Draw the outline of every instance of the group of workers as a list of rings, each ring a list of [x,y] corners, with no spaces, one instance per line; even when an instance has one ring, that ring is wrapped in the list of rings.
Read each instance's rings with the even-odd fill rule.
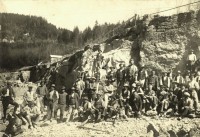
[[[45,80],[41,80],[40,84],[34,91],[33,84],[28,84],[28,89],[23,96],[23,102],[20,104],[15,101],[15,93],[12,87],[12,83],[8,82],[6,88],[3,89],[1,93],[3,108],[3,120],[5,123],[7,119],[7,111],[9,104],[14,105],[14,110],[8,117],[21,120],[21,124],[24,125],[28,124],[28,128],[32,128],[37,127],[37,125],[40,120],[44,121],[51,121],[55,119],[59,122],[81,121],[82,122],[86,121],[97,122],[110,119],[126,119],[130,117],[141,117],[145,115],[173,116],[179,116],[178,118],[180,119],[187,116],[190,117],[195,117],[199,110],[199,105],[198,105],[200,94],[200,70],[195,72],[188,70],[185,74],[178,70],[176,74],[171,71],[158,74],[153,70],[149,74],[143,65],[139,70],[135,64],[133,59],[131,59],[128,66],[123,63],[119,64],[119,69],[117,69],[113,66],[108,67],[106,71],[106,75],[104,80],[101,79],[100,75],[100,70],[103,68],[102,63],[102,54],[100,50],[96,58],[94,73],[86,70],[81,71],[71,89],[67,89],[64,85],[58,90],[56,90],[56,85],[53,83],[47,88]],[[13,123],[9,121],[7,133],[14,132]],[[81,65],[87,65],[88,61],[85,58]]]

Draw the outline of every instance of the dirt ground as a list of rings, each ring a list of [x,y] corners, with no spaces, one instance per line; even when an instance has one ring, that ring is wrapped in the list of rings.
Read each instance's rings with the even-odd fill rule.
[[[44,137],[58,137],[56,136],[63,137],[99,137],[97,136],[106,137],[110,136],[121,137],[126,137],[130,136],[137,137],[150,137],[152,136],[150,132],[148,134],[147,128],[150,123],[154,125],[155,128],[162,132],[165,131],[169,131],[171,130],[179,134],[181,134],[177,136],[182,136],[192,128],[199,127],[200,127],[200,118],[188,119],[190,118],[185,118],[180,121],[177,120],[177,117],[171,118],[148,117],[143,117],[139,119],[133,118],[128,119],[128,121],[123,121],[117,120],[114,126],[112,121],[105,122],[105,121],[98,123],[88,123],[82,127],[80,128],[81,123],[79,122],[61,123],[57,124],[55,120],[51,122],[47,121],[47,122],[40,121],[38,127],[33,129],[29,129],[28,130],[27,125],[23,126],[24,132],[16,137],[39,137],[37,136]],[[23,93],[27,90],[27,87],[16,87],[14,89],[17,95],[16,99],[19,103],[22,99],[22,97]],[[0,136],[2,135],[4,130],[6,126],[6,122],[4,125],[1,120],[0,123]]]

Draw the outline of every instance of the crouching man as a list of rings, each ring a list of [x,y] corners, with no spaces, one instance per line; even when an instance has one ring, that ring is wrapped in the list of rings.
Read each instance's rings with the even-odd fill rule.
[[[31,103],[29,103],[29,105],[24,108],[23,109],[24,113],[22,114],[23,116],[27,121],[29,125],[28,126],[29,130],[30,129],[33,127],[35,128],[37,126],[40,119],[41,114],[39,106],[38,108],[34,102]]]
[[[95,115],[95,122],[100,122],[101,120],[101,116],[103,113],[104,109],[103,104],[104,106],[103,101],[101,97],[101,94],[97,93],[96,96],[95,102],[94,103],[94,107],[93,105],[94,109],[93,112]]]
[[[80,108],[79,109],[79,113],[80,121],[82,121],[82,122],[86,120],[90,120],[92,117],[93,119],[92,114],[92,105],[89,101],[88,97],[84,97],[83,99],[83,103],[82,103]]]
[[[157,108],[158,102],[158,98],[157,98],[154,90],[152,89],[153,87],[152,83],[149,83],[149,87],[145,94],[144,99],[145,99],[145,103],[146,107],[145,105],[145,111],[151,110],[155,111]]]
[[[183,117],[189,116],[189,114],[191,114],[194,110],[193,105],[193,101],[190,97],[190,94],[187,92],[185,92],[184,95],[183,104],[182,111],[183,111],[181,115]]]

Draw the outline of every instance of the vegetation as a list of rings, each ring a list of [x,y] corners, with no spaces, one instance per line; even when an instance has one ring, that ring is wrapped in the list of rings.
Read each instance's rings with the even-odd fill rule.
[[[75,27],[73,31],[67,30],[68,29],[57,28],[52,24],[47,22],[44,18],[40,17],[32,16],[28,16],[16,14],[6,13],[0,13],[0,53],[1,51],[0,58],[0,69],[13,70],[17,69],[24,66],[35,65],[43,60],[49,59],[49,54],[57,54],[62,55],[70,53],[77,49],[83,48],[87,44],[93,42],[97,42],[104,40],[109,36],[106,34],[115,28],[120,25],[120,23],[116,24],[107,24],[99,25],[96,20],[94,28],[88,27],[84,31],[80,31],[78,27]]]

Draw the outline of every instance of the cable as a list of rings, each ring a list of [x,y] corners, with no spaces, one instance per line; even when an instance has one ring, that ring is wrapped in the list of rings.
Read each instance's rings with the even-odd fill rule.
[[[195,4],[200,2],[200,0],[198,1],[197,1],[190,3],[182,5],[176,7],[161,11],[149,14],[147,15],[152,15],[157,14],[168,11],[176,9],[182,7],[190,5]],[[127,20],[122,24],[119,26],[108,32],[103,36],[105,36],[109,34],[119,28],[126,23],[131,20],[135,17],[135,15],[133,16]],[[109,39],[108,37],[107,39],[102,42],[99,43],[104,43],[105,41]],[[97,40],[93,40],[96,41],[100,39],[100,38],[95,39]]]

